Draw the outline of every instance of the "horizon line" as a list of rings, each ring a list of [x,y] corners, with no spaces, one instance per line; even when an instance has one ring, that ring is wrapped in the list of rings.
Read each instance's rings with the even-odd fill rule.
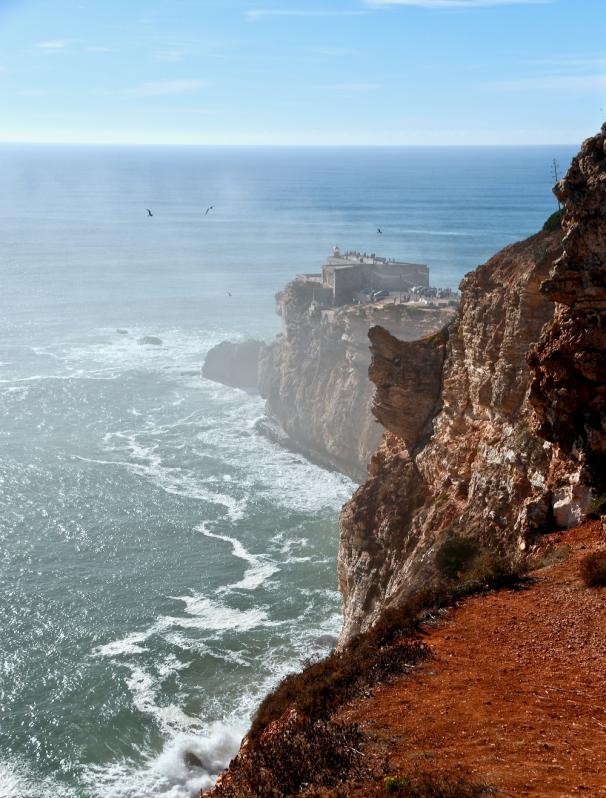
[[[82,141],[75,140],[55,141],[0,140],[0,146],[76,146],[150,148],[213,148],[217,147],[230,148],[256,148],[260,149],[281,148],[324,148],[343,149],[366,148],[399,148],[403,147],[432,148],[449,147],[453,148],[468,147],[567,147],[579,147],[581,142],[539,142],[513,143],[459,142],[422,144],[416,143],[307,143],[303,142],[259,143],[178,142]]]

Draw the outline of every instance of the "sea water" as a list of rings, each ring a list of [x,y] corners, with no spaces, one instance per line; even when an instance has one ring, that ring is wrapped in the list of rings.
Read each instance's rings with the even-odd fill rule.
[[[233,755],[260,698],[286,673],[329,649],[339,629],[340,605],[335,569],[338,509],[356,487],[345,476],[321,469],[258,435],[254,424],[264,413],[261,399],[202,379],[199,369],[209,348],[223,339],[270,338],[280,330],[272,295],[299,271],[318,271],[333,245],[429,264],[432,284],[455,287],[463,275],[501,247],[536,231],[556,206],[551,192],[550,159],[568,163],[573,148],[183,149],[2,146],[0,156],[0,798],[129,798],[157,796],[188,798],[210,784]],[[161,345],[139,343],[146,335],[160,338]]]

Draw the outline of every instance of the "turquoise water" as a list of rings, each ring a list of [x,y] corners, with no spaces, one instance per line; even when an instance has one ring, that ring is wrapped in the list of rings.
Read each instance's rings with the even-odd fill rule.
[[[573,149],[165,149],[0,147],[0,613],[0,794],[1,798],[189,796],[210,783],[233,754],[257,701],[277,679],[310,655],[326,651],[339,627],[340,605],[335,573],[338,509],[355,487],[346,477],[319,468],[261,438],[253,427],[263,411],[260,399],[202,380],[198,371],[208,349],[223,338],[272,337],[279,329],[272,296],[297,272],[317,270],[333,244],[429,263],[434,285],[452,285],[500,247],[536,231],[554,207],[548,170],[553,156],[566,165]],[[187,768],[184,753],[195,752],[205,768]],[[161,338],[161,347],[137,343],[146,334]]]

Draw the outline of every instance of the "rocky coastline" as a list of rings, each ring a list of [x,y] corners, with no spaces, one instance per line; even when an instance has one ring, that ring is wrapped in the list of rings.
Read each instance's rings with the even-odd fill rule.
[[[401,743],[399,713],[406,712],[417,747],[403,746],[399,762],[430,758],[442,784],[459,784],[455,791],[418,794],[486,795],[485,785],[439,776],[441,764],[423,749],[433,718],[414,724],[413,695],[402,670],[396,680],[399,692],[380,707],[368,684],[388,691],[391,683],[385,676],[403,651],[411,663],[425,660],[419,632],[423,608],[457,607],[465,582],[437,587],[438,553],[449,540],[470,540],[493,570],[478,579],[480,592],[513,584],[528,567],[542,569],[544,552],[553,571],[530,581],[545,610],[537,618],[533,596],[521,603],[512,590],[488,603],[481,594],[466,615],[473,617],[489,605],[494,628],[480,634],[477,627],[452,628],[469,642],[453,649],[447,630],[436,633],[437,647],[452,650],[465,662],[446,663],[461,682],[454,701],[465,701],[470,680],[483,678],[476,668],[490,633],[502,641],[520,611],[528,628],[515,639],[533,687],[521,705],[527,708],[548,682],[559,678],[545,666],[552,646],[575,679],[582,661],[589,663],[583,674],[593,683],[602,637],[563,632],[577,623],[577,604],[603,625],[603,607],[579,580],[578,561],[588,547],[602,552],[606,544],[602,524],[595,522],[568,536],[562,530],[577,528],[600,508],[605,488],[606,418],[606,124],[598,135],[586,141],[555,192],[564,206],[562,229],[551,220],[548,229],[505,249],[463,279],[461,308],[453,320],[416,340],[405,340],[383,324],[370,328],[372,359],[369,373],[376,389],[369,405],[386,431],[373,457],[368,478],[342,510],[338,574],[345,608],[340,648],[323,663],[314,664],[266,699],[238,756],[210,794],[218,796],[271,795],[331,796],[384,794],[390,756]],[[264,388],[274,407],[285,398],[301,401],[288,393],[298,342],[314,343],[313,354],[323,354],[322,344],[338,346],[333,319],[330,338],[309,329],[310,318],[292,292],[284,301],[286,333],[274,352],[265,354],[275,381]],[[330,783],[310,770],[295,791],[281,791],[278,777],[297,750],[303,763],[322,734],[331,757]],[[499,752],[515,758],[520,743],[551,716],[537,699],[523,725],[517,728],[514,747],[503,744]],[[560,791],[577,790],[578,779],[598,776],[573,766],[558,772]],[[379,767],[371,752],[386,728],[386,715],[393,715],[393,739],[386,735],[383,766]],[[482,749],[479,741],[469,761],[484,757],[484,774],[496,774],[494,749]],[[438,684],[445,701],[453,676],[428,683],[428,704]],[[572,697],[560,710],[577,721],[584,709]],[[547,773],[544,749],[535,756],[529,749],[523,758]],[[503,660],[515,670],[520,664],[511,648],[503,649]],[[504,696],[497,695],[481,705],[503,702]],[[335,710],[335,690],[345,696]],[[539,785],[536,795],[556,795]],[[458,725],[456,746],[465,747]],[[352,319],[342,319],[342,338]],[[490,710],[480,709],[490,725]],[[367,724],[370,737],[359,732]]]
[[[360,483],[367,478],[369,462],[383,435],[383,429],[370,412],[374,388],[368,377],[370,358],[368,335],[370,328],[380,324],[401,340],[412,341],[441,329],[454,315],[456,308],[447,306],[436,308],[402,304],[372,305],[349,305],[338,308],[323,309],[313,302],[313,294],[309,285],[293,280],[276,297],[278,313],[283,321],[283,333],[267,345],[257,341],[225,342],[210,350],[203,368],[203,377],[249,391],[256,389],[266,401],[266,418],[259,423],[258,430],[284,446],[300,452],[313,461],[343,473]]]

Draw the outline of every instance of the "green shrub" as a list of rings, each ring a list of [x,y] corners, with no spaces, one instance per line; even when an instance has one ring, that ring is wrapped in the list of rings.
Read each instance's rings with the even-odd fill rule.
[[[384,784],[386,793],[397,795],[401,798],[480,798],[494,792],[484,785],[473,783],[464,778],[450,775],[439,775],[427,773],[413,779],[389,777],[385,779]]]
[[[346,778],[367,778],[369,774],[360,751],[362,736],[355,724],[341,724],[319,721],[313,722],[307,718],[294,715],[284,720],[278,733],[269,733],[261,737],[236,768],[232,768],[230,781],[215,788],[213,794],[218,798],[282,798],[299,794],[302,788],[317,785],[329,789],[338,785]]]
[[[586,586],[593,587],[606,586],[606,551],[600,551],[588,555],[583,558],[580,564],[580,571],[582,579]]]
[[[477,589],[485,588],[491,590],[520,587],[525,584],[526,565],[513,557],[482,549],[466,574],[466,580],[476,584]]]
[[[551,232],[562,229],[562,220],[564,212],[562,208],[550,215],[546,221],[543,227],[543,232]]]
[[[441,575],[449,579],[455,579],[467,570],[477,558],[481,551],[477,541],[471,538],[459,537],[453,537],[446,540],[438,549],[435,556],[435,563],[438,570]]]
[[[407,617],[406,622],[390,632],[375,634],[373,630],[352,640],[343,651],[335,651],[322,660],[308,664],[302,672],[288,675],[263,701],[256,712],[249,735],[252,740],[257,739],[267,725],[282,716],[284,712],[293,707],[312,721],[325,720],[339,707],[363,688],[384,681],[391,676],[405,673],[420,661],[429,658],[429,650],[418,638],[418,624],[412,623]],[[411,639],[400,640],[405,635]],[[385,644],[389,636],[389,644]]]
[[[595,517],[599,517],[603,512],[606,507],[606,494],[601,494],[594,497],[591,503],[590,514]]]

